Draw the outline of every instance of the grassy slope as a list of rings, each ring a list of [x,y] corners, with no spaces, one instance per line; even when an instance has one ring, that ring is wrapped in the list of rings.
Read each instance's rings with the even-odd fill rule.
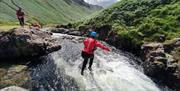
[[[114,31],[118,33],[121,39],[120,45],[122,43],[130,43],[134,45],[140,45],[145,42],[159,41],[159,36],[161,35],[165,35],[167,39],[171,39],[173,38],[180,37],[180,20],[178,20],[178,16],[180,19],[180,1],[178,0],[123,0],[109,8],[104,10],[96,15],[94,18],[94,16],[90,19],[85,22],[84,21],[84,25],[92,25],[98,27],[105,25],[111,25],[112,27],[112,31]]]
[[[63,0],[14,0],[17,4],[21,6],[26,13],[27,15],[27,22],[32,22],[32,20],[37,20],[42,23],[46,24],[57,23],[63,23],[72,22],[81,18],[88,15],[97,10],[97,8],[89,8],[87,7],[74,2],[68,4]],[[2,2],[1,1],[0,3],[0,24],[13,24],[18,21],[17,20],[15,15],[15,11],[9,7],[9,6]],[[5,2],[14,8],[16,8],[12,3],[10,0],[3,0]]]

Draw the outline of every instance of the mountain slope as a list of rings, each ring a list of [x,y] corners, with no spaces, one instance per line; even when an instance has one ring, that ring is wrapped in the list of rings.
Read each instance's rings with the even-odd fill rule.
[[[138,47],[145,42],[160,41],[160,37],[164,35],[167,40],[174,38],[180,37],[180,1],[178,0],[121,0],[121,1],[109,8],[104,10],[96,15],[96,16],[90,19],[85,22],[84,23],[85,26],[92,26],[97,28],[95,29],[97,29],[103,26],[108,25],[111,27],[110,31],[117,33],[120,38],[119,39],[119,45],[125,46],[122,48],[125,48],[131,46],[130,51],[132,49],[136,49],[132,46],[138,46]],[[126,45],[129,44],[129,46]]]
[[[12,3],[14,2],[19,6],[23,8],[23,9],[27,15],[27,22],[31,22],[32,20],[36,20],[42,23],[48,24],[51,23],[65,23],[74,21],[79,19],[90,14],[95,11],[100,9],[100,7],[87,4],[84,1],[80,0],[0,0],[0,23],[14,22],[18,22],[17,21],[15,14],[15,10],[13,10],[13,8],[17,9],[17,7]]]

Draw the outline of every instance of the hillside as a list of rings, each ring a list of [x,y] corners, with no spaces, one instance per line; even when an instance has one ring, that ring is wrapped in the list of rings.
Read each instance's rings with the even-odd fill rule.
[[[180,1],[178,0],[123,0],[109,8],[102,11],[102,12],[95,14],[92,18],[87,20],[80,25],[78,26],[83,26],[94,27],[97,29],[107,25],[110,26],[110,30],[108,31],[112,31],[118,34],[119,38],[118,45],[123,47],[122,48],[131,50],[135,49],[144,43],[149,42],[153,42],[155,41],[160,42],[162,41],[158,38],[162,36],[163,36],[168,40],[175,38],[180,37]]]
[[[97,10],[101,9],[101,7],[90,5],[86,3],[82,0],[0,0],[0,24],[6,24],[18,22],[17,21],[15,14],[15,10],[13,9],[17,9],[16,5],[22,7],[26,14],[28,19],[25,21],[30,22],[31,22],[34,20],[36,20],[44,24],[61,23],[65,23],[74,21],[86,16]]]

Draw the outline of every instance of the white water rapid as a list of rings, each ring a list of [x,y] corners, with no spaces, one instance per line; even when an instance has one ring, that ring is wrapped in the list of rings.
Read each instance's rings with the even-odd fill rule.
[[[61,41],[62,45],[62,50],[53,54],[52,55],[53,58],[57,67],[58,68],[64,71],[64,73],[73,78],[77,81],[78,85],[82,91],[159,91],[159,90],[153,82],[146,76],[140,71],[133,66],[132,63],[130,65],[130,61],[134,61],[121,53],[117,53],[113,51],[108,53],[105,52],[99,49],[96,51],[93,66],[93,72],[89,72],[89,70],[85,70],[85,75],[83,76],[80,75],[80,69],[84,60],[81,57],[81,50],[83,47],[82,43],[75,43],[78,39],[78,37],[74,37],[71,42],[69,39],[65,39]]]
[[[82,37],[75,37],[67,35],[58,34],[54,34],[54,37],[58,39],[62,46],[62,49],[56,52],[49,54],[48,57],[50,59],[45,59],[49,61],[47,63],[41,64],[41,66],[33,68],[31,68],[35,71],[31,73],[34,77],[33,79],[38,82],[32,90],[43,91],[160,91],[160,90],[152,80],[145,75],[144,75],[141,67],[134,62],[134,60],[137,60],[134,56],[127,54],[116,49],[110,46],[109,46],[112,50],[112,51],[108,53],[103,51],[99,48],[95,53],[95,57],[94,62],[92,68],[93,68],[93,72],[89,72],[89,70],[85,70],[84,76],[81,75],[80,72],[83,61],[82,57],[81,56],[81,51],[83,47],[82,41]]]

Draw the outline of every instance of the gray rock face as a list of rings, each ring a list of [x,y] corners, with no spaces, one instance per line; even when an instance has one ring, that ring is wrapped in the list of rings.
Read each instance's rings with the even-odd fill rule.
[[[0,90],[1,91],[29,91],[25,89],[20,87],[14,86],[9,86],[11,87],[7,87],[5,88]]]
[[[158,82],[162,82],[164,84],[169,85],[167,86],[174,88],[172,89],[176,89],[180,90],[180,72],[178,70],[178,63],[174,58],[173,56],[167,53],[165,49],[163,44],[159,43],[152,43],[148,44],[144,44],[142,47],[143,50],[145,55],[144,56],[145,60],[142,65],[143,65],[145,74],[147,74],[147,75],[152,77],[158,81]],[[177,42],[172,42],[174,43],[170,45],[172,45],[176,43]],[[175,45],[174,46],[175,48]]]
[[[55,39],[51,37],[51,33],[44,32],[40,31],[36,31],[21,29],[13,29],[7,32],[1,32],[0,35],[0,59],[17,58],[25,58],[37,56],[44,55],[44,54],[59,50],[62,47],[58,44],[57,44]]]

